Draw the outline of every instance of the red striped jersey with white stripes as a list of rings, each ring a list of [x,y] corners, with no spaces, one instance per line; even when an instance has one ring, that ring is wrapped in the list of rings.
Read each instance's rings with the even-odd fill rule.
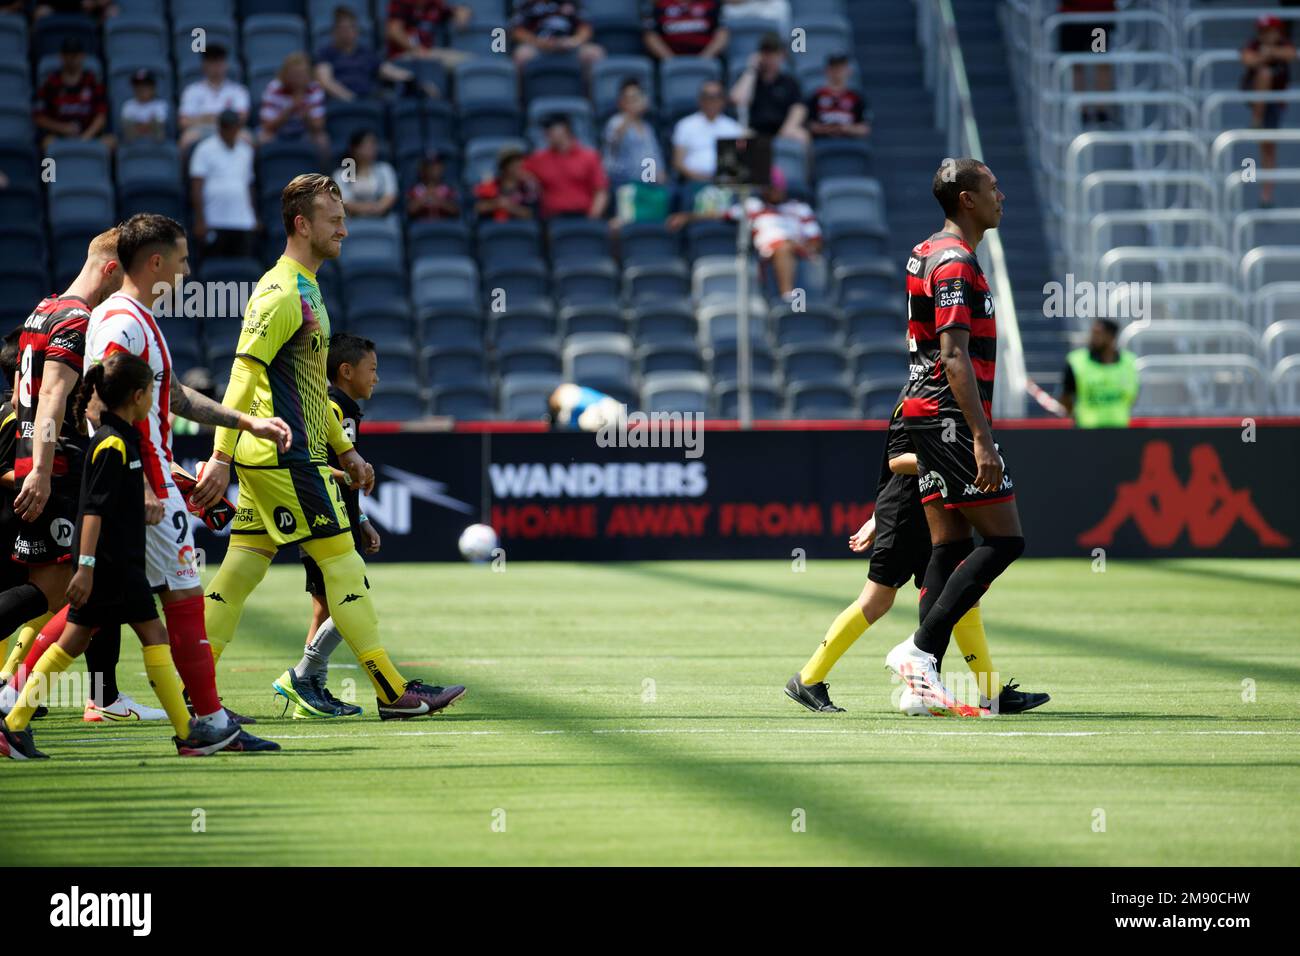
[[[938,427],[949,417],[964,426],[964,417],[947,380],[940,351],[940,334],[946,330],[964,329],[970,332],[968,349],[983,410],[990,419],[995,376],[997,341],[993,296],[973,250],[957,235],[940,231],[913,248],[907,267],[908,334],[910,353],[909,381],[904,390],[903,415],[908,427]]]
[[[173,484],[170,467],[173,458],[169,417],[172,374],[172,361],[166,342],[150,309],[131,296],[119,291],[110,296],[91,312],[85,350],[86,368],[118,351],[130,352],[146,361],[154,373],[155,389],[153,406],[147,418],[135,424],[141,435],[141,456],[145,473],[155,494],[164,500]]]

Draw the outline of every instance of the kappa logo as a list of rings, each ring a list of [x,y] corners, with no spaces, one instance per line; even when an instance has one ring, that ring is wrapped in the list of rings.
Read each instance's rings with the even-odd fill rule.
[[[219,603],[228,603],[220,593],[216,592],[212,592],[205,595],[206,599]]]
[[[313,527],[327,527],[333,525],[333,521],[329,517],[322,515],[317,515],[313,520]]]
[[[1081,547],[1111,546],[1119,529],[1131,521],[1145,542],[1152,547],[1171,547],[1185,531],[1192,546],[1201,549],[1216,548],[1239,523],[1244,524],[1265,548],[1286,548],[1292,540],[1269,524],[1254,503],[1249,488],[1234,488],[1228,479],[1216,449],[1208,442],[1194,446],[1189,453],[1190,474],[1184,484],[1175,470],[1172,446],[1164,440],[1151,440],[1143,447],[1139,473],[1133,480],[1118,483],[1110,509],[1098,523],[1078,536],[1077,541]]]
[[[349,603],[354,601],[361,600],[362,596],[357,594],[350,593],[345,596],[340,603]]]

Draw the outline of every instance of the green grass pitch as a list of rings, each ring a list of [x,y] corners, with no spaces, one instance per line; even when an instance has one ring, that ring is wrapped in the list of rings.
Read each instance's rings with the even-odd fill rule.
[[[261,720],[255,730],[282,742],[282,754],[178,759],[162,724],[89,726],[65,709],[36,724],[37,742],[54,760],[0,767],[5,819],[4,864],[543,864],[1296,865],[1300,858],[1300,648],[1296,628],[1300,561],[1111,561],[1103,574],[1083,560],[1021,561],[990,592],[983,609],[996,665],[1028,689],[1051,691],[1052,703],[1029,715],[966,721],[905,717],[891,711],[883,653],[912,629],[916,596],[909,586],[892,612],[849,651],[829,680],[842,715],[813,715],[783,696],[782,685],[812,651],[830,620],[860,589],[866,561],[810,561],[800,574],[782,561],[618,564],[510,564],[503,574],[468,565],[376,566],[372,571],[388,648],[407,674],[468,684],[470,695],[442,718],[380,724],[367,683],[345,652],[330,676],[335,692],[350,678],[368,715],[348,721],[282,720],[269,683],[298,656],[309,611],[299,568],[277,565],[252,601],[218,675],[228,704]],[[130,633],[123,635],[123,689],[152,704]]]

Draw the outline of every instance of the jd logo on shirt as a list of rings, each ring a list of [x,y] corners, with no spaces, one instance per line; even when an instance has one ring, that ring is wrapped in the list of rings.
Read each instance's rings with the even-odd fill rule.
[[[72,522],[64,518],[55,518],[50,525],[50,534],[54,541],[61,547],[67,547],[71,544],[74,532],[74,526]]]
[[[281,532],[288,533],[292,533],[296,528],[296,519],[292,512],[286,507],[281,506],[274,509],[273,516],[276,526]]]

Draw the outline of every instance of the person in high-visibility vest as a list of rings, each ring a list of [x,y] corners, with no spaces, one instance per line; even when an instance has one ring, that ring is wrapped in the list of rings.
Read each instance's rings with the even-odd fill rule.
[[[1064,375],[1061,402],[1080,428],[1123,428],[1129,425],[1131,409],[1137,397],[1139,386],[1135,355],[1117,347],[1118,326],[1113,320],[1101,318],[1093,322],[1087,347],[1075,349],[1068,354]]]

